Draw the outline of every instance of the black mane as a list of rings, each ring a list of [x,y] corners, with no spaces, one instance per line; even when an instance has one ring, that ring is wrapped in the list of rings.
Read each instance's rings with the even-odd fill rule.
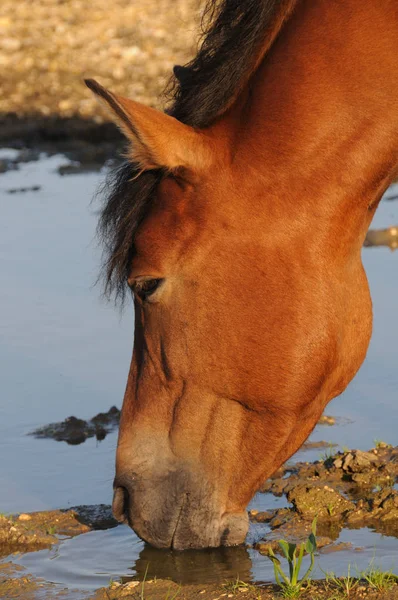
[[[255,65],[261,46],[272,32],[276,18],[292,4],[292,0],[208,0],[204,15],[203,41],[196,57],[186,65],[174,67],[174,77],[169,87],[169,93],[173,99],[172,106],[167,112],[186,124],[202,128],[210,125],[229,105],[239,91],[242,82]],[[105,295],[109,297],[114,293],[117,299],[124,300],[127,287],[126,282],[134,249],[134,239],[137,229],[146,215],[163,174],[161,170],[146,171],[141,175],[136,164],[126,162],[107,179],[105,200],[98,226],[98,234],[104,249],[103,271],[105,282]]]

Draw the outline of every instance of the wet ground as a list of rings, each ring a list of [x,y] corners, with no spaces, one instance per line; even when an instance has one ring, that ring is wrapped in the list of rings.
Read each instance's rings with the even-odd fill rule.
[[[0,302],[2,318],[0,345],[2,396],[0,404],[0,512],[9,514],[110,503],[116,433],[107,423],[92,418],[100,412],[105,413],[114,405],[120,407],[129,363],[133,334],[133,314],[128,308],[123,316],[100,300],[100,290],[94,286],[100,254],[94,242],[96,204],[89,204],[103,174],[85,169],[61,155],[46,157],[30,151],[21,163],[15,150],[0,150],[0,198],[2,218],[0,222]],[[398,416],[397,402],[398,374],[396,353],[398,280],[396,276],[398,254],[383,246],[364,248],[364,260],[372,290],[375,318],[373,339],[365,364],[347,391],[328,406],[328,414],[338,415],[335,425],[318,425],[307,446],[289,463],[321,460],[318,466],[301,467],[307,488],[293,496],[290,483],[300,491],[300,468],[284,472],[251,502],[252,521],[247,547],[181,554],[154,550],[144,545],[125,525],[76,535],[58,529],[53,522],[46,522],[44,534],[58,540],[41,550],[2,558],[25,569],[17,573],[23,577],[30,573],[52,584],[50,595],[67,588],[66,597],[83,597],[113,580],[148,577],[209,586],[238,577],[246,581],[273,580],[272,564],[261,553],[263,540],[291,534],[290,511],[271,512],[295,505],[294,517],[310,523],[312,515],[306,514],[305,499],[317,487],[316,498],[323,498],[324,519],[318,534],[330,540],[317,557],[315,576],[322,577],[322,569],[346,574],[348,563],[363,570],[374,557],[377,564],[398,573],[397,504],[394,487],[396,472],[386,473],[367,455],[359,456],[363,469],[354,471],[358,455],[347,453],[347,447],[366,451],[374,447],[377,439],[393,445],[397,444]],[[37,439],[29,433],[48,424],[57,424],[72,416],[89,423],[91,434],[73,440],[72,444],[45,438]],[[385,199],[377,212],[372,228],[386,230],[398,223],[398,202]],[[3,526],[10,528],[30,527],[29,520]],[[395,465],[395,454],[385,455],[384,465]],[[348,474],[353,491],[339,480]],[[389,198],[398,195],[397,185],[388,191]],[[379,523],[389,514],[393,516],[384,528]],[[342,542],[339,552],[330,552],[330,547]],[[366,515],[376,509],[377,522]],[[356,476],[365,475],[364,482],[351,480]],[[394,452],[378,444],[381,453]],[[343,504],[344,519],[336,519]],[[357,510],[363,510],[362,518],[354,519]],[[264,519],[255,512],[269,512]],[[24,590],[19,597],[28,597]],[[376,459],[383,455],[370,454]]]

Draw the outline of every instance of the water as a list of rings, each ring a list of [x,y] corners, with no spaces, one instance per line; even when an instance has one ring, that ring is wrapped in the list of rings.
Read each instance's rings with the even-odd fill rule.
[[[110,434],[99,444],[93,438],[78,446],[37,439],[25,435],[37,427],[73,415],[86,419],[121,403],[129,365],[133,335],[133,316],[131,308],[122,315],[100,300],[100,290],[94,286],[99,260],[99,252],[94,242],[96,215],[90,200],[102,176],[92,173],[61,177],[56,170],[68,161],[60,155],[21,165],[18,171],[10,171],[0,176],[0,286],[1,292],[0,357],[1,395],[0,408],[0,512],[34,511],[83,504],[110,503],[116,433]],[[91,533],[65,540],[57,547],[16,557],[15,561],[26,566],[29,571],[50,581],[82,590],[92,590],[108,583],[110,579],[143,576],[149,560],[149,576],[168,577],[181,582],[223,580],[238,576],[242,579],[261,581],[272,579],[272,566],[268,560],[249,548],[181,553],[154,550],[145,545],[124,525],[113,529]],[[398,427],[396,341],[398,333],[396,302],[398,291],[397,265],[398,255],[385,248],[366,248],[363,252],[374,304],[374,332],[368,356],[358,375],[344,394],[329,405],[327,412],[343,419],[336,427],[318,426],[310,439],[331,441],[343,446],[369,449],[377,438],[395,444]],[[349,563],[364,569],[375,554],[378,565],[394,569],[398,563],[398,540],[362,529],[357,531],[343,531],[339,538],[362,550],[320,555],[318,562],[323,569],[344,573]],[[380,228],[398,223],[398,202],[383,201],[372,226]],[[258,493],[249,507],[262,510],[284,506],[286,499]],[[248,541],[254,541],[267,532],[267,525],[255,525],[251,529]],[[299,453],[299,460],[319,459],[320,450]],[[41,185],[41,190],[8,194],[9,189]],[[13,151],[1,151],[0,157],[12,156]]]

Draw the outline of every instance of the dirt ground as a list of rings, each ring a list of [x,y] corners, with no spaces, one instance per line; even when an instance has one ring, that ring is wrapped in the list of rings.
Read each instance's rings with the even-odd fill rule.
[[[172,73],[173,65],[186,63],[196,51],[203,0],[116,0],[111,3],[105,0],[93,0],[89,3],[78,0],[37,0],[34,4],[29,0],[2,0],[0,12],[0,146],[39,148],[51,154],[55,147],[73,159],[89,164],[102,164],[123,148],[122,138],[116,127],[109,123],[108,115],[84,84],[83,78],[96,78],[100,83],[116,92],[153,106],[163,107],[167,102],[162,93]]]
[[[121,599],[142,600],[142,597],[153,600],[162,600],[174,598],[181,600],[191,600],[195,599],[210,600],[218,600],[234,598],[243,598],[247,600],[278,600],[283,597],[277,587],[273,585],[246,585],[235,582],[229,582],[221,586],[217,585],[206,586],[194,585],[181,587],[171,582],[158,580],[142,583],[133,582],[122,585],[112,585],[108,588],[102,588],[93,596],[93,600],[116,600]],[[345,596],[338,593],[335,586],[320,582],[315,582],[303,587],[300,597],[303,600],[342,600]],[[370,600],[394,600],[398,598],[398,586],[393,586],[390,590],[381,593],[371,589],[363,582],[358,582],[357,586],[352,591],[348,598],[355,600],[366,598]]]
[[[165,580],[149,580],[144,582],[132,581],[125,583],[111,583],[108,587],[100,589],[93,594],[87,594],[85,600],[227,600],[241,598],[248,600],[280,600],[284,597],[278,587],[272,584],[256,585],[247,584],[237,581],[233,581],[220,585],[186,585],[182,587],[175,583]],[[0,597],[4,600],[19,598],[26,600],[39,600],[61,599],[65,597],[65,590],[59,590],[52,584],[25,574],[22,568],[11,563],[0,564]],[[396,600],[398,596],[398,585],[392,583],[390,589],[381,592],[368,585],[366,581],[358,581],[354,583],[349,595],[342,593],[337,584],[323,581],[316,581],[303,586],[299,597],[303,600],[342,600],[346,598],[353,600]]]
[[[12,112],[20,116],[36,113],[45,116],[55,115],[64,117],[79,116],[85,118],[99,115],[98,104],[82,82],[85,77],[98,78],[102,84],[115,91],[151,105],[159,105],[159,97],[175,64],[187,61],[195,51],[201,4],[200,0],[115,0],[111,3],[106,0],[93,0],[89,3],[78,0],[38,0],[33,3],[29,0],[2,0],[0,15],[0,113],[6,114]]]

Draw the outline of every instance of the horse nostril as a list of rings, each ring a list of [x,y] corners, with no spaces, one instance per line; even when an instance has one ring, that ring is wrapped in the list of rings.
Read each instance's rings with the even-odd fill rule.
[[[127,489],[123,487],[116,487],[114,491],[112,507],[112,511],[114,516],[116,520],[122,523],[128,523],[128,517],[129,495]]]

